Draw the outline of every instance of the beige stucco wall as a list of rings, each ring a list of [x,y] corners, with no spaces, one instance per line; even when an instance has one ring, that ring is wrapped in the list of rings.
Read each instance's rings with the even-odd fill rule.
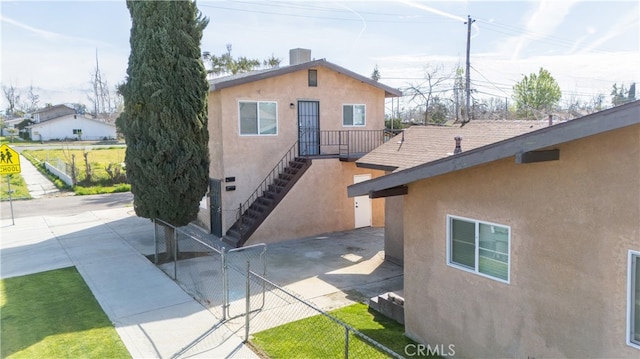
[[[406,332],[409,336],[428,344],[453,344],[458,357],[573,358],[638,358],[640,351],[625,345],[628,250],[640,250],[640,126],[636,125],[559,146],[560,161],[516,165],[513,158],[411,184],[404,203]],[[446,214],[456,215],[511,226],[510,283],[505,284],[446,265]]]
[[[375,129],[379,130],[384,128],[384,91],[323,67],[318,67],[318,87],[308,87],[308,73],[306,69],[296,72],[215,91],[209,94],[209,123],[211,163],[210,178],[223,179],[227,177],[236,177],[235,183],[223,183],[222,194],[223,231],[227,230],[235,221],[239,204],[245,202],[257,187],[298,139],[297,100],[310,100],[319,101],[320,109],[320,130],[355,129],[342,126],[342,104],[366,104],[366,126],[356,129]],[[278,134],[270,136],[239,136],[238,102],[244,100],[277,101],[278,125]],[[339,188],[338,183],[344,181],[325,175],[323,181],[333,183],[332,188]],[[236,185],[236,191],[225,191],[225,185]],[[327,208],[318,208],[316,213],[327,213]],[[292,102],[295,109],[289,108]],[[309,205],[309,201],[300,201]],[[303,187],[297,183],[296,188]]]
[[[354,229],[354,199],[347,196],[347,186],[353,184],[353,176],[359,174],[371,174],[372,179],[383,175],[384,172],[359,168],[352,162],[342,162],[336,159],[314,159],[310,167],[300,180],[291,190],[252,236],[246,244],[261,243],[271,243],[289,239],[305,237],[324,233]],[[372,227],[382,227],[384,223],[384,199],[372,199],[371,203],[372,207]],[[331,177],[331,181],[326,180]]]
[[[404,252],[403,215],[403,210],[404,196],[385,197],[385,244],[384,248],[385,252],[385,259],[393,263],[400,265],[404,265]]]

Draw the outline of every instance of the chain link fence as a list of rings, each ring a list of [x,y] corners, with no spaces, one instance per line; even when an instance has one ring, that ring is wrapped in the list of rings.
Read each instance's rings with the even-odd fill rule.
[[[212,313],[220,321],[212,324],[212,328],[178,353],[173,358],[188,357],[207,348],[213,348],[234,334],[240,336],[262,355],[277,358],[315,357],[320,358],[403,358],[394,352],[289,290],[281,287],[267,279],[266,244],[261,244],[227,250],[222,242],[188,226],[177,228],[160,220],[155,220],[155,251],[154,260],[157,266],[178,283],[183,289]]]
[[[321,309],[290,290],[281,287],[251,270],[246,280],[265,287],[265,302],[262,310],[250,313],[245,320],[245,337],[259,350],[275,358],[367,358],[403,358],[403,357],[354,328]],[[239,325],[238,320],[233,320],[232,324]]]

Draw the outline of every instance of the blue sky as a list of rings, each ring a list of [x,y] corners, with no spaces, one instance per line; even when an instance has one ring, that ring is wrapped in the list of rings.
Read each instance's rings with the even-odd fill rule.
[[[471,44],[472,86],[479,95],[510,96],[513,84],[542,67],[548,70],[560,84],[565,99],[574,98],[589,99],[601,92],[608,99],[613,83],[628,85],[640,81],[640,10],[638,1],[407,1],[225,1],[199,0],[198,7],[211,20],[202,40],[202,50],[221,55],[227,43],[233,44],[233,55],[262,59],[275,55],[287,66],[289,48],[311,48],[313,58],[322,58],[367,76],[378,66],[382,76],[381,82],[397,88],[420,83],[426,68],[444,67],[439,73],[443,75],[465,64],[467,14],[474,20]],[[1,72],[0,81],[3,85],[12,84],[23,90],[32,84],[40,95],[41,103],[78,102],[87,103],[86,94],[97,51],[101,69],[111,86],[125,79],[129,50],[130,17],[124,1],[1,1],[0,5]],[[4,97],[0,101],[0,108],[7,107]]]

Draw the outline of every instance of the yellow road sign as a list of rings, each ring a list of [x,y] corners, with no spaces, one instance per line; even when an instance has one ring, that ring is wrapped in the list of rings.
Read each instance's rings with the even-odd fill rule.
[[[7,145],[4,144],[0,146],[0,175],[5,175],[19,173],[21,172],[20,161],[20,157],[18,153]]]

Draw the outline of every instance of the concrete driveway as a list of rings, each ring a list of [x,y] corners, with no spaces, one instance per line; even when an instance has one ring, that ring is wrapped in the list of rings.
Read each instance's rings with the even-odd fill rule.
[[[144,257],[153,246],[154,230],[151,221],[136,217],[130,205],[108,201],[105,208],[66,215],[58,214],[26,216],[15,219],[15,224],[3,214],[0,226],[0,273],[2,278],[6,278],[71,266],[76,266],[134,357],[171,357],[187,346],[219,320],[197,302],[158,268]],[[329,310],[390,291],[402,290],[402,267],[384,261],[383,248],[383,229],[364,228],[356,230],[335,233],[272,244],[267,247],[267,279],[309,300],[322,309]],[[224,341],[204,350],[202,356],[252,357],[253,353],[242,344],[241,338],[231,332],[224,336]],[[180,327],[180,336],[171,335]]]

